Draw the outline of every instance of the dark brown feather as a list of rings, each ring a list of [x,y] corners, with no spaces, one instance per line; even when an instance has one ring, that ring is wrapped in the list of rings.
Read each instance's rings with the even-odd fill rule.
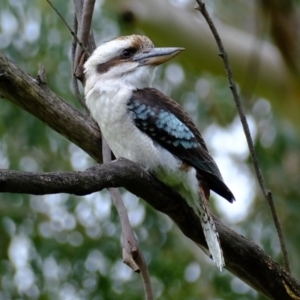
[[[197,176],[199,180],[203,182],[205,190],[205,185],[231,202],[234,200],[234,196],[225,184],[218,168],[208,151],[207,147],[199,131],[192,120],[179,104],[154,88],[147,88],[134,91],[128,105],[128,109],[131,111],[133,119],[137,127],[146,134],[150,136],[153,140],[165,148],[180,159],[185,163],[193,167],[197,170]],[[162,112],[167,112],[171,114],[175,117],[188,128],[192,135],[185,139],[181,138],[181,143],[176,144],[176,141],[180,139],[174,135],[170,134],[165,128],[157,128],[158,115]],[[188,147],[184,147],[184,143],[191,145]]]

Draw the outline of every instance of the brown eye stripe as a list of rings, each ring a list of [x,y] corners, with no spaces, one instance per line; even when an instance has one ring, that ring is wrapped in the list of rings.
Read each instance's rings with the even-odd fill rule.
[[[130,59],[130,55],[129,57],[122,57],[122,55],[113,58],[106,62],[101,64],[98,64],[96,69],[99,74],[101,74],[105,73],[111,69],[113,67],[120,63],[121,59],[122,61]],[[124,50],[128,50],[132,55],[137,52],[137,48],[131,47],[127,49]]]
[[[116,57],[104,63],[100,64],[97,65],[96,69],[99,74],[101,74],[105,73],[111,69],[111,68],[115,66],[120,62],[120,58],[118,57]]]

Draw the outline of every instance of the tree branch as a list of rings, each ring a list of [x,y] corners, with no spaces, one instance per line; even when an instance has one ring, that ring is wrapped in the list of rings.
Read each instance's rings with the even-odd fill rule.
[[[289,261],[282,228],[276,210],[273,199],[272,192],[266,187],[258,161],[250,131],[248,124],[241,102],[237,89],[229,61],[228,56],[226,52],[221,39],[214,24],[207,11],[204,3],[200,0],[195,0],[198,4],[198,9],[202,14],[209,26],[216,41],[222,59],[224,64],[227,75],[228,80],[242,125],[246,138],[251,157],[254,167],[255,173],[264,196],[269,206],[278,235],[282,253],[284,264],[286,271],[290,272],[290,268]]]
[[[40,82],[22,71],[8,59],[5,55],[0,52],[0,91],[3,96],[42,121],[85,151],[98,162],[102,162],[101,134],[98,126],[94,120],[75,109],[55,94],[44,84],[40,84]]]
[[[84,82],[84,78],[83,65],[88,56],[84,49],[88,48],[90,55],[96,47],[93,35],[90,31],[91,31],[91,25],[92,17],[94,9],[95,0],[73,0],[75,8],[75,17],[77,21],[77,32],[79,36],[79,40],[83,43],[81,44],[76,43],[75,51],[75,55],[73,59],[74,69],[74,73],[75,77],[79,79],[82,82]],[[85,103],[85,102],[81,104],[85,107]]]
[[[184,234],[200,246],[207,247],[199,219],[183,198],[170,188],[165,185],[139,165],[124,159],[119,159],[103,165],[97,165],[82,172],[64,172],[34,173],[6,170],[0,170],[0,192],[22,193],[39,195],[44,194],[67,193],[78,195],[83,195],[112,187],[122,187],[144,199],[157,210],[166,214],[174,220]],[[246,282],[255,289],[271,299],[294,299],[300,299],[300,283],[284,270],[275,262],[258,246],[225,226],[219,219],[215,218],[215,221],[224,253],[227,271],[228,270]]]
[[[122,230],[123,254],[123,260],[133,271],[141,273],[142,280],[144,285],[145,297],[146,300],[154,300],[153,293],[150,277],[145,258],[139,246],[130,223],[126,209],[119,189],[115,188],[108,188],[109,191],[113,199],[114,206],[115,206],[118,212],[121,224]],[[107,163],[111,162],[111,151],[107,142],[102,135],[102,144],[103,162]]]

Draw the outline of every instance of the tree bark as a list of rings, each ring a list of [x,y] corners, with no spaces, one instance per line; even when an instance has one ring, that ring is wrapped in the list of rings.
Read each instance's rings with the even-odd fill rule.
[[[81,148],[97,161],[102,163],[102,153],[101,134],[98,126],[94,120],[88,116],[83,114],[71,106],[54,93],[41,81],[26,74],[10,61],[5,55],[0,52],[0,92],[4,98],[8,99],[37,118]]]
[[[104,165],[98,165],[83,172],[65,172],[33,173],[5,170],[0,170],[0,192],[38,194],[67,193],[79,195],[84,195],[110,187],[124,187],[131,192],[144,199],[153,207],[171,217],[185,235],[201,246],[206,247],[206,244],[200,222],[193,211],[181,197],[141,167],[127,160],[121,159]],[[73,108],[56,95],[44,84],[24,73],[4,55],[0,53],[0,93],[6,98],[35,116],[47,124],[52,128],[80,147],[100,163],[101,160],[101,141],[99,129],[94,121]],[[227,269],[254,288],[271,299],[300,299],[300,283],[294,278],[288,274],[257,245],[227,227],[219,220],[215,218],[216,225],[219,232]]]
[[[66,193],[78,195],[86,195],[109,187],[123,187],[146,201],[157,210],[167,214],[179,227],[184,234],[200,246],[207,247],[199,219],[181,196],[165,185],[139,165],[124,159],[120,159],[103,165],[97,165],[82,172],[62,172],[34,173],[6,170],[0,170],[0,192],[24,193],[38,195],[61,193]],[[219,233],[226,264],[225,268],[247,283],[255,289],[271,299],[300,299],[300,283],[286,272],[275,262],[257,245],[225,226],[219,219],[215,218],[217,229]]]

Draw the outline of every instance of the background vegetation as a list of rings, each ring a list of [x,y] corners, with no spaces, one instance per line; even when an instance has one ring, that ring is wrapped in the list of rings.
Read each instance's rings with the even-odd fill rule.
[[[181,46],[188,49],[175,60],[158,70],[155,82],[156,87],[180,102],[196,121],[228,184],[236,196],[237,202],[231,205],[213,195],[211,205],[215,211],[227,225],[260,245],[271,256],[280,262],[281,258],[279,244],[269,209],[256,183],[245,140],[217,50],[200,14],[192,9],[196,4],[190,0],[154,1],[96,1],[93,27],[97,44],[122,34],[140,33],[148,35],[158,46]],[[108,194],[102,192],[83,197],[64,195],[37,196],[8,194],[0,194],[0,299],[142,299],[143,289],[139,276],[122,263],[119,221]],[[224,39],[240,88],[262,170],[268,186],[272,190],[285,234],[293,275],[300,277],[299,253],[300,231],[298,224],[300,190],[299,115],[299,57],[293,53],[299,53],[299,27],[290,25],[299,10],[299,1],[251,1],[247,0],[223,1],[214,0],[207,4]],[[160,299],[265,299],[225,270],[221,273],[203,253],[179,231],[167,217],[153,210],[140,199],[124,191],[124,196],[130,219],[148,263],[156,296]],[[20,0],[2,0],[0,11],[0,49],[28,74],[36,76],[39,64],[45,65],[49,87],[73,106],[81,109],[71,87],[71,34],[46,1]],[[0,99],[0,168],[31,171],[83,170],[95,163],[87,154],[32,116],[4,99]],[[72,1],[52,1],[70,25],[73,19]]]

